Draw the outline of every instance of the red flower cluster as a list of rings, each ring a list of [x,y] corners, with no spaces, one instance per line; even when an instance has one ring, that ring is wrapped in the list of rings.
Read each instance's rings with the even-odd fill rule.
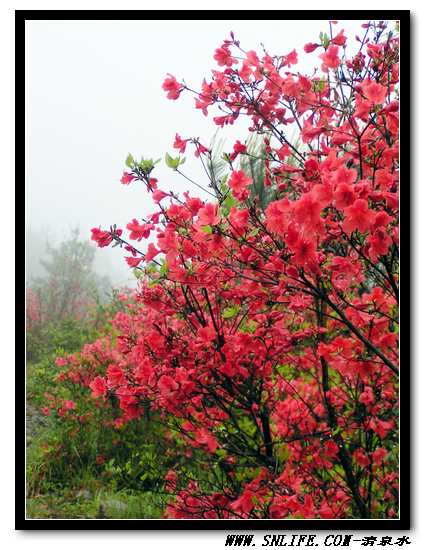
[[[295,50],[284,57],[243,51],[232,35],[213,55],[221,70],[213,70],[211,82],[203,81],[195,105],[205,113],[218,106],[222,113],[213,120],[219,126],[233,123],[242,115],[250,117],[250,131],[266,138],[260,155],[238,140],[228,158],[228,176],[219,183],[211,173],[207,192],[216,196],[207,203],[186,193],[181,198],[164,192],[151,187],[149,174],[134,171],[125,177],[143,181],[157,209],[142,225],[135,219],[127,225],[131,239],[139,241],[155,235],[144,258],[126,258],[130,266],[139,266],[143,273],[133,307],[113,320],[118,336],[98,363],[95,377],[84,379],[99,402],[115,394],[125,423],[143,414],[146,401],[167,424],[197,466],[193,474],[177,468],[167,475],[163,485],[173,496],[166,513],[170,517],[239,518],[309,518],[392,517],[397,514],[397,479],[398,297],[398,37],[394,31],[383,38],[382,25],[366,27],[362,50],[352,59],[346,56],[344,31],[305,46],[306,53],[318,50],[323,74],[303,75],[291,68],[298,62]],[[170,99],[177,99],[184,88],[170,75],[162,85]],[[111,234],[94,228],[92,237],[101,247],[112,243]],[[176,134],[174,146],[183,154],[188,141]],[[78,360],[68,376],[86,376]],[[294,127],[299,130],[300,140],[290,140]],[[252,167],[256,161],[263,168],[260,177]],[[211,161],[210,150],[200,151]],[[127,244],[119,235],[113,238]]]

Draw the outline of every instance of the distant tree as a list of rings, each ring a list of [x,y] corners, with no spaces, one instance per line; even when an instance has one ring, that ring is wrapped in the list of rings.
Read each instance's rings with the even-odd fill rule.
[[[96,250],[90,243],[79,240],[79,230],[74,228],[69,239],[55,247],[47,243],[46,248],[46,258],[39,261],[46,272],[45,276],[34,279],[28,286],[27,297],[27,311],[28,325],[43,324],[50,322],[58,322],[70,318],[79,319],[85,317],[91,307],[104,301],[110,288],[110,283],[107,277],[101,277],[94,270],[93,266]]]

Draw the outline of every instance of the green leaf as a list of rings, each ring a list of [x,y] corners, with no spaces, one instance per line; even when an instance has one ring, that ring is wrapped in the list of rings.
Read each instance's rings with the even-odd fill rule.
[[[206,233],[208,234],[212,234],[213,232],[213,230],[211,226],[209,225],[205,225],[201,227],[201,230]]]
[[[259,233],[260,229],[260,228],[256,227],[258,228],[254,228],[249,234],[250,237],[254,237],[255,236]]]
[[[172,162],[173,160],[171,156],[167,153],[165,155],[165,159],[166,165],[170,168],[172,168]]]
[[[129,153],[126,159],[125,163],[128,168],[133,168],[135,164],[135,161],[132,155]]]
[[[228,175],[224,175],[220,181],[220,191],[224,194],[228,192],[229,190],[229,186],[227,185]]]
[[[240,307],[238,306],[233,306],[226,308],[223,312],[222,317],[225,319],[229,319],[237,315],[237,314],[240,309]]]
[[[231,208],[239,202],[233,197],[234,196],[230,193],[229,192],[222,204],[222,209],[223,213],[225,216],[229,213]]]
[[[253,333],[255,332],[257,327],[257,323],[255,321],[251,320],[249,322],[245,323],[243,327],[242,328],[242,332]]]
[[[146,173],[148,173],[153,170],[154,164],[153,159],[142,159],[139,164],[140,168]]]
[[[321,80],[317,80],[313,81],[313,88],[315,92],[323,92],[325,88],[326,83],[325,79],[319,79]]]
[[[161,266],[160,270],[159,271],[161,276],[166,277],[168,273],[169,269],[168,265],[165,261]]]
[[[287,447],[287,445],[282,445],[278,447],[276,451],[276,454],[280,461],[284,462],[288,459],[289,455],[289,451]]]
[[[328,48],[330,44],[330,39],[329,37],[325,32],[322,37],[322,43],[325,49],[327,49]]]
[[[165,161],[168,167],[174,170],[176,170],[180,164],[184,163],[184,159],[182,163],[180,157],[172,158],[167,152],[165,155]]]

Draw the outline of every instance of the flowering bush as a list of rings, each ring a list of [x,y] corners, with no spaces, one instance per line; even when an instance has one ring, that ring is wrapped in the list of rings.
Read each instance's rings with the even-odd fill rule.
[[[248,116],[251,134],[261,139],[260,153],[239,140],[222,158],[228,173],[219,178],[214,153],[195,139],[176,136],[174,146],[180,155],[191,148],[204,167],[209,182],[203,188],[209,199],[162,190],[153,174],[155,162],[128,156],[122,184],[143,185],[157,207],[145,220],[133,219],[127,226],[128,240],[117,227],[92,229],[92,238],[101,247],[115,243],[127,250],[126,262],[139,273],[140,286],[126,312],[118,313],[113,323],[118,335],[101,351],[95,371],[77,359],[71,360],[67,376],[89,387],[101,407],[114,398],[121,412],[114,424],[124,424],[152,411],[166,428],[170,452],[192,459],[168,472],[162,483],[170,496],[166,517],[205,518],[390,518],[398,515],[398,156],[398,31],[381,22],[366,23],[349,52],[345,31],[336,32],[331,21],[329,35],[321,33],[318,42],[305,44],[305,55],[317,55],[321,69],[308,76],[297,71],[298,53],[294,50],[283,56],[244,50],[232,32],[213,55],[219,67],[197,90],[168,74],[162,86],[169,99],[176,100],[184,93],[194,93],[195,105],[206,116],[215,108],[214,124],[222,127]],[[166,155],[166,164],[181,176],[184,158]],[[138,244],[154,235],[142,252]],[[288,139],[296,128],[298,141]]]
[[[116,517],[117,510],[110,506],[119,499],[126,498],[121,511],[127,517],[145,517],[160,517],[163,497],[158,492],[169,469],[183,463],[185,459],[167,455],[167,443],[162,426],[152,422],[148,407],[144,416],[130,423],[113,422],[120,414],[117,400],[111,395],[109,400],[102,402],[93,399],[88,385],[95,376],[104,372],[117,334],[110,321],[119,311],[123,311],[128,301],[125,292],[115,292],[107,305],[99,306],[94,314],[83,322],[70,319],[57,325],[49,324],[43,334],[49,345],[41,346],[36,363],[28,360],[26,382],[27,414],[26,432],[27,452],[27,512],[30,517],[94,517],[105,505],[109,517]],[[135,510],[130,509],[130,502],[139,504]],[[78,357],[72,352],[79,349]]]

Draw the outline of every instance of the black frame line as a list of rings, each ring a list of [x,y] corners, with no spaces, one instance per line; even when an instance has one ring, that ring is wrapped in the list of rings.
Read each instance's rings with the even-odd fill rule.
[[[21,194],[25,187],[25,179],[22,167],[22,153],[25,149],[25,26],[27,21],[44,20],[155,20],[264,20],[271,19],[284,21],[297,20],[399,20],[403,40],[400,50],[400,83],[402,82],[402,94],[400,125],[400,158],[405,182],[400,188],[400,201],[405,221],[401,236],[405,248],[404,273],[405,286],[402,291],[404,302],[400,312],[404,334],[404,341],[402,347],[400,331],[400,357],[405,365],[403,382],[400,386],[400,453],[399,457],[400,479],[400,517],[395,519],[204,519],[26,519],[25,438],[25,378],[22,374],[22,364],[26,364],[25,351],[25,271],[16,264],[16,307],[15,426],[16,448],[15,493],[15,530],[160,530],[234,530],[299,531],[367,530],[378,531],[407,530],[411,528],[411,430],[412,414],[411,410],[410,335],[410,251],[412,234],[408,218],[411,214],[410,167],[410,74],[411,53],[410,38],[410,10],[237,10],[165,10],[15,10],[15,84],[16,88],[15,133],[15,158],[16,188]],[[25,242],[22,224],[22,212],[18,206],[21,201],[16,201],[16,243]]]

